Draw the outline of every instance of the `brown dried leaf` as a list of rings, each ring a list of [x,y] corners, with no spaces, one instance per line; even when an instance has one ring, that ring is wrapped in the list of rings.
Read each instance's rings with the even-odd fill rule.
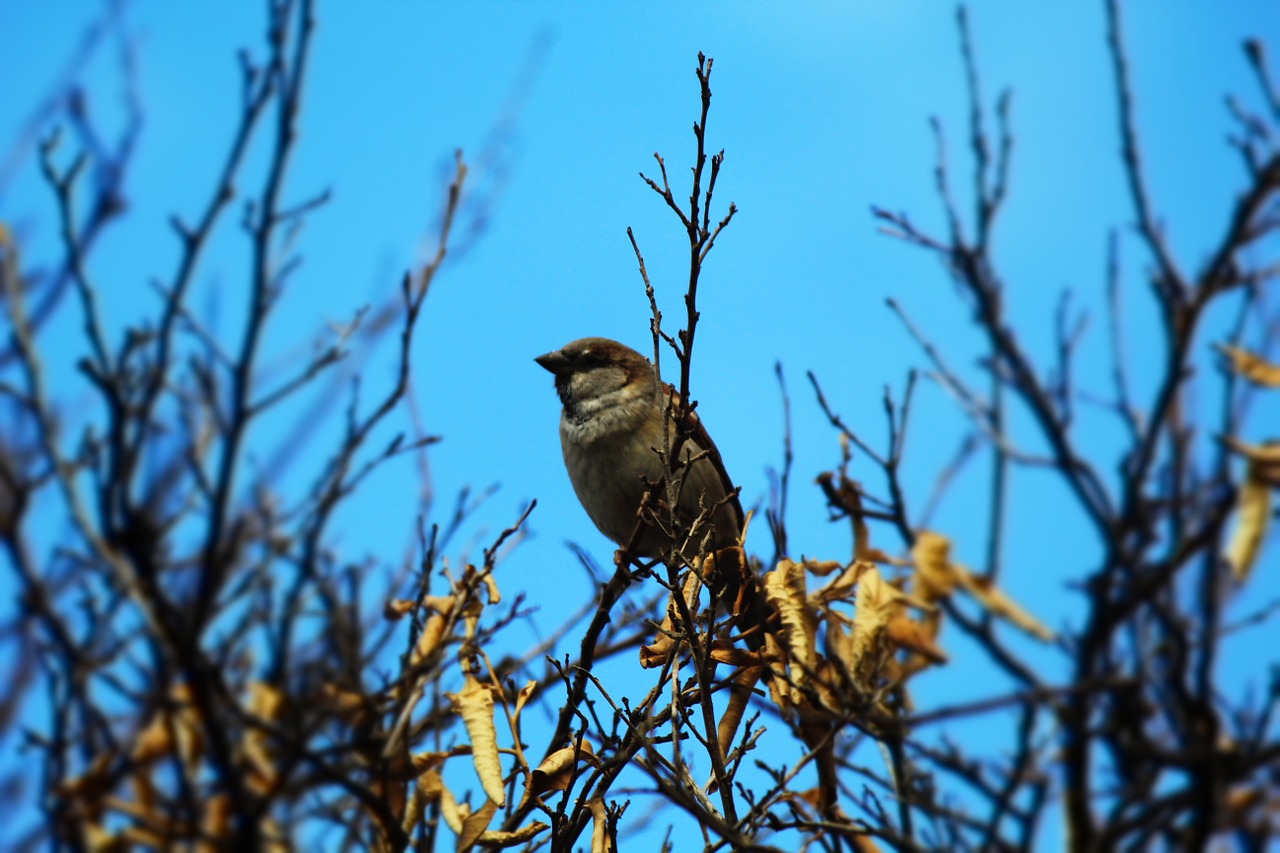
[[[599,797],[591,801],[589,805],[593,818],[592,853],[616,853],[613,843],[608,830],[608,815],[606,806]]]
[[[1280,488],[1280,441],[1272,440],[1266,441],[1259,445],[1251,445],[1236,438],[1228,435],[1220,439],[1229,449],[1258,465],[1258,476],[1270,485],[1274,487]]]
[[[462,827],[457,843],[457,850],[462,851],[471,849],[485,832],[497,811],[499,807],[492,799],[488,799],[482,806],[463,820]]]
[[[952,594],[956,585],[956,580],[950,561],[950,542],[946,536],[925,530],[917,538],[912,554],[916,568],[917,592],[921,598],[931,602],[948,597]]]
[[[673,613],[677,610],[673,592],[669,597],[665,615],[660,627],[660,632],[653,642],[640,649],[640,663],[643,668],[651,668],[663,666],[675,645]],[[698,599],[701,589],[701,583],[695,573],[690,572],[684,582],[682,591],[687,605],[692,615],[697,613]]]
[[[862,575],[857,588],[852,643],[848,665],[851,671],[860,671],[870,651],[876,647],[879,639],[891,620],[902,608],[901,600],[906,598],[901,592],[884,581],[877,568],[873,567]]]
[[[487,593],[487,600],[489,605],[495,605],[501,602],[501,594],[497,585],[496,579],[490,571],[483,575],[482,579],[485,585]]]
[[[570,746],[556,750],[547,756],[531,773],[527,783],[524,798],[539,797],[548,792],[567,790],[574,774],[578,760],[585,760],[593,764],[598,764],[590,743],[584,740],[580,749]]]
[[[229,796],[225,794],[215,794],[204,801],[204,812],[201,822],[201,828],[204,835],[208,838],[220,840],[227,840],[230,833],[231,823],[233,814]]]
[[[131,756],[134,761],[139,764],[145,764],[157,759],[168,756],[173,748],[173,741],[170,733],[171,729],[165,714],[158,711],[151,719],[147,726],[140,732],[135,741]]]
[[[510,831],[486,831],[480,838],[478,843],[485,848],[507,848],[527,843],[540,833],[550,828],[550,825],[538,821],[534,821],[516,830]]]
[[[448,787],[442,787],[440,791],[440,812],[446,824],[457,836],[462,834],[464,821],[470,814],[470,808],[468,804],[459,802]]]
[[[771,700],[784,715],[789,715],[795,706],[796,689],[787,676],[787,655],[774,632],[768,632],[765,636],[765,657],[772,676],[767,682]]]
[[[840,600],[850,600],[853,596],[857,581],[866,570],[874,567],[875,563],[859,560],[855,560],[841,571],[839,575],[816,592],[810,598],[810,604],[821,605]]]
[[[1054,632],[1033,617],[987,579],[975,575],[958,565],[953,565],[953,570],[959,584],[984,607],[995,615],[1003,617],[1026,632],[1047,642],[1052,642],[1055,638]]]
[[[729,700],[718,724],[717,735],[722,756],[727,756],[731,750],[738,727],[753,694],[754,687],[761,677],[764,667],[758,665],[739,669],[730,680]],[[707,793],[715,793],[711,789]]]
[[[709,655],[710,659],[718,663],[723,663],[735,666],[755,666],[761,664],[762,658],[760,653],[738,647],[724,641],[717,641],[713,643]]]
[[[537,680],[530,679],[522,689],[518,692],[513,711],[513,720],[518,724],[520,715],[523,708],[533,694],[537,686]]]
[[[350,726],[358,726],[364,719],[370,709],[368,697],[358,692],[345,689],[331,683],[326,683],[320,686],[319,700],[328,711],[336,716],[340,720]]]
[[[1215,344],[1216,348],[1224,355],[1232,370],[1257,384],[1269,387],[1280,387],[1280,365],[1270,364],[1259,356],[1233,346],[1222,344]]]
[[[172,754],[175,749],[189,770],[195,768],[203,754],[203,732],[197,712],[190,703],[190,694],[185,685],[179,684],[170,690],[170,706],[159,708],[135,741],[131,756],[136,762],[145,763]]]
[[[765,575],[764,584],[766,599],[779,615],[782,626],[782,638],[791,664],[790,669],[791,678],[797,688],[802,687],[815,666],[817,654],[815,642],[816,620],[808,605],[806,593],[806,574],[803,566],[784,558],[778,564],[776,568]]]
[[[428,804],[436,801],[442,794],[444,790],[442,776],[438,770],[432,769],[420,774],[405,812],[402,827],[406,833],[412,833],[414,828],[420,821]]]
[[[249,766],[247,774],[255,791],[260,794],[266,794],[272,787],[278,777],[267,731],[252,725],[246,730],[243,747],[244,754]],[[260,681],[253,681],[249,687],[250,697],[247,710],[253,715],[268,722],[279,722],[285,703],[285,697],[275,686]]]
[[[1225,556],[1237,582],[1243,583],[1248,579],[1260,553],[1269,528],[1273,499],[1272,490],[1260,476],[1258,463],[1249,461],[1245,479],[1237,495],[1235,526]]]
[[[945,664],[948,660],[947,656],[935,643],[928,627],[920,622],[900,614],[892,617],[887,627],[886,636],[899,647],[915,653],[935,664]]]
[[[414,667],[431,658],[440,646],[447,626],[447,620],[445,616],[439,613],[434,613],[428,618],[416,643],[410,661],[410,666]]]
[[[454,706],[454,710],[462,717],[472,749],[473,763],[485,794],[500,808],[506,805],[501,764],[497,743],[494,721],[494,691],[490,685],[482,684],[472,676],[468,676],[462,692],[446,694]]]
[[[439,596],[429,595],[422,598],[422,606],[430,612],[445,615],[450,615],[457,607],[459,603],[459,596],[452,595]]]
[[[81,806],[86,807],[89,814],[95,814],[102,797],[110,792],[111,784],[109,772],[111,764],[111,754],[101,751],[82,775],[65,780],[57,789],[58,798],[67,801],[78,801]]]
[[[830,560],[826,561],[808,560],[804,560],[804,566],[808,571],[818,576],[825,577],[833,572],[845,569],[845,565],[838,561]]]
[[[417,607],[417,602],[407,599],[392,599],[387,602],[384,607],[384,618],[390,621],[395,621],[412,612]]]

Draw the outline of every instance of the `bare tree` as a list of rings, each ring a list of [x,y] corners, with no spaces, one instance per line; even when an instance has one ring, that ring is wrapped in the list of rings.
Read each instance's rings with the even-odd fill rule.
[[[1280,99],[1258,42],[1246,44],[1263,105],[1229,102],[1246,173],[1219,244],[1197,271],[1178,266],[1147,188],[1118,6],[1108,2],[1109,40],[1135,237],[1114,233],[1107,277],[1113,394],[1100,404],[1123,425],[1128,442],[1119,460],[1102,459],[1078,438],[1076,408],[1089,401],[1076,380],[1083,325],[1065,297],[1054,321],[1056,362],[1037,366],[1003,310],[1007,287],[990,250],[1015,173],[1010,95],[985,106],[967,16],[959,12],[975,208],[967,217],[956,204],[941,124],[935,173],[947,232],[927,234],[904,213],[873,211],[886,232],[939,257],[987,350],[978,368],[958,367],[893,303],[930,364],[925,375],[958,401],[967,435],[953,464],[935,476],[939,494],[960,466],[983,454],[992,464],[983,566],[971,571],[951,558],[952,537],[930,528],[902,480],[917,373],[883,397],[890,442],[880,450],[863,441],[809,377],[844,451],[838,465],[818,478],[833,517],[849,520],[849,553],[794,560],[786,527],[792,434],[767,512],[771,560],[695,542],[647,562],[620,548],[609,576],[579,553],[598,583],[572,622],[535,650],[513,653],[504,632],[527,611],[501,594],[495,569],[521,538],[532,504],[472,561],[444,559],[475,503],[466,492],[439,523],[425,504],[412,559],[385,561],[388,586],[364,594],[365,571],[335,546],[334,515],[379,465],[408,463],[436,438],[393,430],[399,416],[412,416],[409,353],[418,319],[465,216],[478,223],[461,153],[443,199],[434,256],[402,277],[393,299],[326,333],[304,363],[263,364],[261,344],[281,294],[299,272],[298,227],[328,194],[298,195],[288,182],[315,24],[311,0],[273,0],[261,55],[241,57],[242,107],[204,209],[171,223],[182,254],[158,292],[157,309],[113,339],[102,320],[92,254],[122,210],[139,122],[108,146],[74,98],[64,116],[67,131],[44,138],[39,157],[61,219],[62,265],[41,275],[23,265],[19,235],[0,230],[0,289],[11,325],[0,365],[5,416],[17,426],[0,439],[0,542],[23,592],[21,621],[0,639],[18,652],[0,719],[12,726],[35,696],[49,709],[46,724],[25,730],[46,822],[36,838],[56,848],[490,848],[618,850],[620,833],[676,824],[700,828],[664,850],[1031,849],[1059,814],[1073,850],[1159,845],[1198,850],[1221,838],[1258,850],[1276,839],[1279,675],[1256,695],[1234,695],[1219,681],[1218,650],[1228,632],[1271,630],[1274,604],[1239,624],[1225,623],[1226,601],[1258,565],[1280,475],[1280,450],[1246,416],[1256,386],[1280,387],[1280,367],[1267,362],[1280,318],[1273,301],[1280,166]],[[676,532],[699,528],[674,513],[686,466],[678,449],[691,426],[700,271],[737,209],[714,196],[725,154],[710,144],[712,60],[699,55],[691,185],[673,186],[664,157],[644,179],[689,242],[683,327],[667,332],[638,240],[631,241],[652,309],[654,370],[676,359],[675,444],[638,517]],[[1087,614],[1059,636],[1000,591],[1009,481],[1027,468],[1053,473],[1080,509],[1104,557],[1079,571]],[[265,416],[320,388],[326,401],[266,456],[283,460],[324,415],[343,426],[306,488],[291,493],[245,459]],[[249,297],[233,331],[214,330],[189,303],[211,243],[238,206],[249,251]],[[1129,380],[1118,246],[1128,238],[1144,252],[1163,334],[1160,380],[1148,395]],[[973,704],[918,708],[910,679],[951,659],[938,634],[947,621],[974,640],[981,658],[951,664],[1001,674],[1016,687]],[[84,331],[78,369],[95,393],[88,415],[70,419],[40,329],[54,312],[75,310]],[[1012,751],[948,742],[934,724],[993,712],[1013,719]],[[385,336],[396,345],[396,378],[371,400],[361,395],[361,356]],[[1051,682],[1024,657],[1010,630],[1056,648],[1073,667],[1069,680]],[[1217,420],[1199,424],[1187,396],[1212,384],[1222,403]],[[1205,314],[1223,304],[1235,314],[1228,339],[1206,340]],[[849,474],[855,453],[875,463],[883,481],[865,487]],[[269,152],[261,182],[245,190],[249,151]],[[1012,428],[1026,414],[1034,436]],[[527,723],[534,708],[554,724]]]

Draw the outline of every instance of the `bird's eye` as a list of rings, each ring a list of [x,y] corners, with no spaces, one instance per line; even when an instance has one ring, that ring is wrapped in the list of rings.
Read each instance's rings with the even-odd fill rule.
[[[596,353],[589,351],[585,351],[579,356],[578,360],[582,367],[589,368],[598,367],[602,362],[601,357]]]

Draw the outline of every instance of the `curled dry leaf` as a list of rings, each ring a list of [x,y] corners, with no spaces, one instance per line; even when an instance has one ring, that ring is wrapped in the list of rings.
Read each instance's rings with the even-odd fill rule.
[[[805,568],[811,573],[821,577],[825,577],[836,571],[844,570],[845,566],[840,562],[832,560],[822,561],[807,559],[803,561]]]
[[[790,677],[797,688],[802,688],[816,665],[817,652],[815,644],[816,620],[808,605],[806,593],[806,580],[804,566],[783,558],[776,568],[765,575],[764,583],[766,599],[779,615],[782,626],[781,636],[786,648],[787,656],[792,663]]]
[[[459,834],[456,849],[460,851],[470,850],[481,839],[497,811],[498,805],[494,803],[492,799],[488,799],[481,807],[463,819],[462,824],[462,830]]]
[[[390,621],[396,621],[414,610],[417,605],[415,601],[408,599],[393,599],[388,601],[384,607],[384,618]]]
[[[501,602],[501,595],[495,579],[492,572],[486,572],[482,578],[486,588],[488,604],[495,605]]]
[[[735,666],[750,666],[759,665],[762,660],[761,654],[747,649],[743,649],[721,641],[715,641],[712,645],[709,655],[710,659],[718,663],[723,663]]]
[[[411,833],[422,817],[428,804],[434,802],[442,796],[444,789],[443,781],[439,770],[433,768],[420,774],[405,812],[402,827],[406,833]]]
[[[948,660],[947,655],[936,645],[930,624],[911,619],[900,613],[891,618],[886,630],[886,636],[899,647],[915,653],[933,664],[945,664]]]
[[[550,828],[548,824],[538,821],[534,821],[518,829],[511,831],[485,831],[477,841],[485,848],[507,848],[525,844],[530,841],[540,833]]]
[[[956,579],[951,569],[950,556],[950,542],[945,536],[929,531],[924,531],[919,535],[913,548],[912,554],[916,568],[915,578],[920,597],[931,602],[948,597],[952,594],[956,585]]]
[[[1259,445],[1252,445],[1230,436],[1223,436],[1219,439],[1232,451],[1244,457],[1257,466],[1257,474],[1258,478],[1275,488],[1280,488],[1280,441],[1274,440],[1266,441]]]
[[[784,715],[790,715],[801,696],[793,683],[788,679],[786,666],[787,656],[774,632],[770,632],[765,635],[765,644],[764,655],[772,676],[767,682],[771,700]]]
[[[861,560],[856,560],[847,566],[843,567],[841,573],[817,591],[811,598],[812,603],[821,605],[840,600],[851,600],[858,581],[862,574],[870,568],[874,568],[874,563]]]
[[[447,826],[457,835],[461,836],[465,819],[470,815],[471,811],[468,803],[459,803],[456,798],[448,787],[442,787],[439,794],[440,812]]]
[[[730,680],[729,699],[717,727],[717,736],[722,756],[728,756],[742,718],[753,694],[753,690],[763,673],[763,666],[758,665],[740,668]]]
[[[1215,346],[1225,357],[1232,370],[1257,384],[1269,387],[1280,387],[1280,365],[1271,364],[1255,354],[1233,346],[1221,344]]]
[[[891,619],[901,608],[902,593],[884,581],[877,568],[873,567],[862,575],[857,587],[851,652],[847,665],[851,672],[861,673],[864,686],[869,683],[872,672],[878,668],[880,641]]]
[[[1259,464],[1250,459],[1244,481],[1239,490],[1236,500],[1236,519],[1225,557],[1237,582],[1242,583],[1247,580],[1260,553],[1269,528],[1273,498],[1271,486],[1259,475]]]
[[[1054,632],[1033,617],[987,579],[972,574],[957,564],[953,569],[960,585],[984,607],[995,615],[1002,617],[1032,635],[1047,642],[1052,642],[1055,638]]]
[[[318,700],[325,709],[349,726],[358,726],[367,716],[370,709],[368,697],[361,693],[343,688],[333,683],[321,684]]]
[[[420,634],[411,657],[410,665],[415,666],[431,658],[440,646],[447,626],[447,619],[443,614],[435,613],[429,617]]]
[[[261,728],[252,725],[246,732],[244,743],[244,753],[248,766],[248,777],[254,789],[260,794],[266,794],[274,785],[278,776],[267,732]],[[253,681],[250,686],[249,713],[266,722],[274,723],[280,720],[285,704],[285,697],[277,687],[261,681]]]
[[[189,690],[185,684],[178,684],[170,692],[169,706],[159,708],[136,741],[132,755],[135,761],[143,763],[172,754],[176,746],[178,755],[189,770],[196,768],[203,755],[203,731],[198,714],[191,702]]]
[[[505,795],[494,721],[494,700],[493,689],[490,685],[482,684],[472,676],[468,676],[463,690],[457,693],[446,694],[453,704],[455,712],[462,717],[472,749],[473,763],[485,794],[500,808],[505,805]]]
[[[1011,622],[1025,631],[1045,641],[1052,641],[1055,635],[1048,627],[1043,625],[986,578],[974,574],[950,559],[951,544],[948,538],[940,534],[926,531],[920,534],[913,550],[913,557],[916,568],[915,579],[920,598],[930,603],[951,596],[957,587],[962,588],[990,612]],[[926,619],[922,626],[922,635],[931,639],[937,637],[938,619]]]
[[[535,691],[537,686],[537,680],[530,679],[522,689],[518,692],[513,711],[513,721],[518,724],[521,712]]]
[[[665,616],[660,626],[660,633],[653,642],[640,649],[640,663],[643,668],[652,668],[663,665],[675,644],[674,614],[677,610],[673,592],[669,597]],[[701,583],[696,574],[691,571],[685,578],[682,592],[687,606],[692,614],[697,614],[698,598],[701,589]]]
[[[590,743],[584,740],[579,747],[569,746],[553,751],[530,773],[523,799],[539,797],[546,793],[566,790],[570,784],[579,760],[584,760],[593,764],[598,764]]]
[[[591,801],[589,805],[593,818],[592,853],[616,853],[608,827],[608,814],[606,806],[599,797]]]

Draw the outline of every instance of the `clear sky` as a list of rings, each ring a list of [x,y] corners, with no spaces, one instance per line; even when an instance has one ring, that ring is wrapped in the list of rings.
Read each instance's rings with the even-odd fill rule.
[[[483,545],[536,497],[531,538],[498,571],[505,593],[526,591],[546,634],[589,594],[585,576],[563,544],[573,539],[607,565],[612,549],[579,509],[561,464],[551,379],[531,358],[581,335],[606,335],[648,351],[648,309],[625,228],[634,228],[672,332],[682,320],[686,246],[679,223],[638,177],[661,151],[680,195],[692,159],[698,50],[715,58],[709,145],[726,150],[716,212],[732,199],[740,211],[718,242],[702,280],[693,395],[749,505],[767,495],[766,467],[781,464],[782,416],[772,365],[782,361],[793,401],[795,459],[790,524],[795,555],[846,559],[847,527],[829,522],[813,477],[839,463],[837,437],[818,410],[804,372],[815,370],[832,405],[873,445],[884,446],[883,386],[901,390],[907,370],[925,360],[883,301],[892,295],[968,377],[979,383],[980,338],[937,261],[877,232],[870,205],[908,212],[917,225],[942,232],[929,116],[944,125],[958,197],[968,210],[967,108],[953,7],[942,3],[323,3],[288,199],[298,202],[329,188],[333,199],[309,218],[299,246],[305,258],[266,344],[270,359],[304,351],[325,327],[392,293],[404,268],[426,258],[454,150],[461,147],[488,215],[471,248],[445,267],[428,299],[415,354],[415,393],[426,429],[445,438],[429,455],[441,521],[460,488],[500,485],[460,540]],[[1079,384],[1101,396],[1109,392],[1103,277],[1108,230],[1132,223],[1123,181],[1101,2],[1014,3],[991,0],[970,7],[985,99],[1012,86],[1016,160],[995,247],[1014,325],[1042,366],[1051,363],[1054,310],[1064,287],[1093,317],[1083,348]],[[210,191],[238,111],[237,47],[260,50],[261,5],[151,2],[127,3],[125,28],[138,38],[138,86],[146,121],[128,185],[129,217],[113,228],[91,264],[114,329],[157,306],[149,281],[171,276],[179,248],[167,219],[193,216]],[[1277,4],[1126,2],[1124,14],[1148,176],[1178,260],[1195,269],[1220,236],[1243,171],[1227,144],[1226,93],[1258,103],[1240,43],[1280,35]],[[0,100],[0,216],[16,230],[34,263],[56,261],[55,216],[33,150],[12,145],[67,66],[98,4],[0,1],[0,52],[8,69]],[[1071,588],[1096,556],[1087,530],[1043,472],[1015,477],[1006,580],[1010,593],[1048,624],[1062,628],[1081,614],[1081,599]],[[376,475],[338,521],[343,549],[394,566],[413,541],[416,470],[408,459]],[[944,391],[922,382],[907,454],[908,497],[917,513],[966,430]],[[955,483],[932,525],[953,537],[960,558],[977,566],[985,543],[986,465],[980,458]],[[196,305],[214,305],[227,333],[236,330],[247,271],[243,238],[229,220],[203,268]],[[1132,369],[1143,395],[1159,362],[1138,244],[1127,236],[1123,248]],[[987,696],[1006,687],[943,635],[957,662],[917,682],[920,707]],[[117,46],[108,38],[80,72],[94,114],[112,134],[121,127]],[[70,311],[42,339],[67,400],[92,400],[71,369],[83,343]],[[1084,416],[1081,436],[1114,486],[1116,426],[1100,412]],[[1260,677],[1273,657],[1253,644],[1238,647],[1226,660],[1236,684]],[[1275,547],[1250,598],[1253,606],[1277,595]],[[319,462],[324,431],[280,481],[285,489]],[[392,346],[369,361],[369,394],[388,378]],[[875,492],[883,489],[874,465],[858,458],[853,471]],[[1028,647],[1048,672],[1063,670],[1062,654]],[[292,420],[269,424],[258,449],[265,451]],[[764,523],[748,544],[771,553]],[[1254,439],[1275,405],[1256,411]],[[1013,429],[1037,450],[1024,418]],[[884,530],[879,545],[900,545]]]

